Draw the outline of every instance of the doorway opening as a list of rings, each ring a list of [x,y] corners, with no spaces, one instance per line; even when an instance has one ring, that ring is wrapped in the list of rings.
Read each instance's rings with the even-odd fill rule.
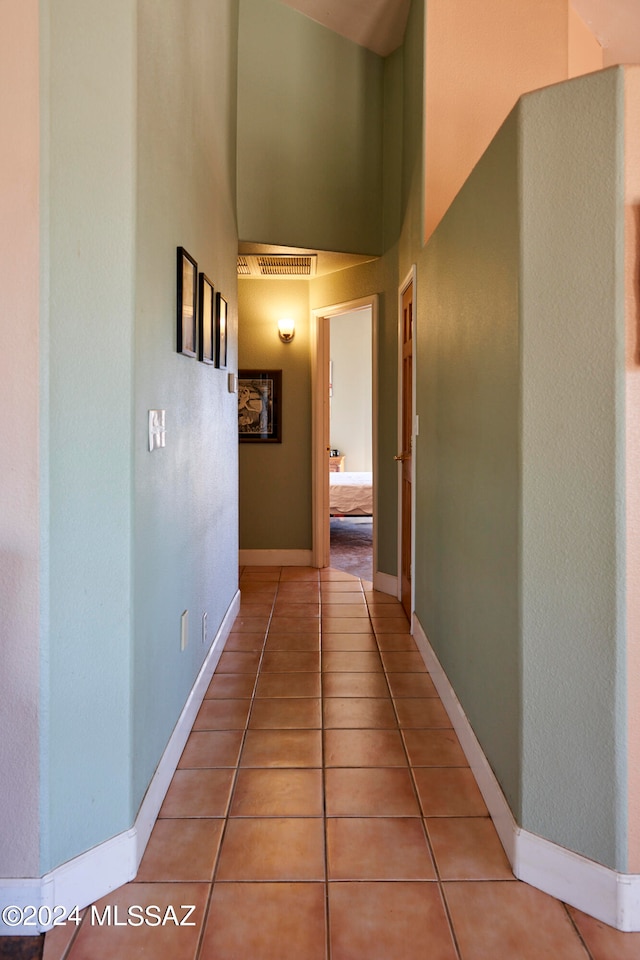
[[[329,404],[330,566],[373,582],[373,508],[372,485],[373,467],[372,446],[373,424],[372,389],[372,336],[371,307],[366,307],[330,317],[329,323]]]
[[[377,315],[377,296],[314,311],[315,343],[313,396],[314,410],[313,464],[314,478],[314,563],[321,567],[330,565],[372,582],[375,578],[376,560],[376,519],[375,515],[376,459],[377,346],[376,339]]]

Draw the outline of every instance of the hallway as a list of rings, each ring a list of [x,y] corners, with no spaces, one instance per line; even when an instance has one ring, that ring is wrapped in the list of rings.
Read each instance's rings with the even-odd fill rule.
[[[390,596],[373,592],[370,583],[336,570],[246,567],[241,572],[242,605],[165,800],[136,879],[101,900],[96,911],[86,910],[81,927],[59,927],[45,937],[44,960],[132,960],[141,956],[162,960],[484,960],[630,960],[640,957],[640,934],[621,934],[514,880],[481,796],[413,640],[400,605]],[[127,908],[154,904],[184,919],[184,905],[193,905],[192,926],[126,924]],[[121,925],[98,925],[106,905],[118,905]]]

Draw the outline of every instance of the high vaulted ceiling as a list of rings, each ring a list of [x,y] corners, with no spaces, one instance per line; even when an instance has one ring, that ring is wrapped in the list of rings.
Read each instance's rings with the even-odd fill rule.
[[[388,55],[402,43],[411,0],[281,0],[286,4],[351,40],[383,56]],[[574,9],[589,27],[604,49],[604,64],[640,62],[640,0],[571,0]]]
[[[280,0],[282,2],[348,39],[371,50],[381,56],[387,56],[402,44],[411,0]],[[572,7],[589,28],[603,48],[603,66],[640,62],[640,0],[571,0]],[[281,254],[314,254],[317,276],[370,259],[336,254],[260,244],[246,243],[240,245],[240,255]],[[508,5],[518,0],[504,0]]]
[[[636,0],[571,0],[573,7],[599,41],[604,50],[604,65],[640,62],[640,3]]]
[[[402,44],[411,0],[281,0],[286,4],[336,32],[382,56],[387,56]]]

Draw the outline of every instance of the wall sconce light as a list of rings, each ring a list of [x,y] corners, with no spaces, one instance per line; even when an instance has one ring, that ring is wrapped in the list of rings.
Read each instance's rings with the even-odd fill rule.
[[[278,331],[280,339],[285,343],[289,343],[293,340],[295,333],[295,325],[293,320],[289,319],[281,319],[278,323]]]

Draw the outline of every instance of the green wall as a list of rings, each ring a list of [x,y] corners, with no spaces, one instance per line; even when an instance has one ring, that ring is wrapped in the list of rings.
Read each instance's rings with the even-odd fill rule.
[[[238,105],[238,226],[240,239],[340,251],[378,254],[382,252],[382,137],[384,62],[380,57],[343,38],[277,0],[240,0],[240,21]]]
[[[135,12],[128,0],[117,0],[107,8],[93,1],[63,0],[45,5],[50,31],[43,33],[43,69],[48,67],[49,97],[42,105],[43,201],[48,214],[43,220],[43,277],[49,295],[42,320],[44,381],[49,389],[42,392],[43,562],[43,603],[49,617],[43,626],[42,872],[130,826],[132,570],[131,545],[132,526],[131,399],[135,273]]]
[[[416,444],[416,508],[415,583],[417,615],[459,697],[516,816],[520,808],[520,753],[521,697],[519,635],[519,376],[517,123],[512,115],[475,169],[418,262],[417,375],[416,392],[420,429]]]
[[[240,548],[247,549],[312,550],[311,487],[311,403],[309,317],[309,282],[305,280],[268,280],[253,279],[239,281],[239,369],[273,369],[282,371],[282,443],[240,443]],[[278,337],[277,322],[284,317],[294,319],[296,326],[295,339],[287,345]]]
[[[237,368],[236,340],[235,111],[237,61],[237,1],[167,0],[97,4],[91,0],[42,3],[43,135],[43,287],[46,291],[41,337],[43,398],[41,415],[43,636],[42,723],[42,873],[131,827],[142,799],[208,649],[237,590],[237,398],[228,392],[226,373],[175,353],[176,246],[185,245],[229,303],[229,370]],[[147,448],[147,411],[166,409],[167,446],[150,454]],[[189,609],[190,629],[186,651],[180,652],[180,616]],[[208,614],[208,636],[202,643],[202,613]]]
[[[229,392],[227,372],[178,354],[175,349],[175,265],[177,244],[185,247],[229,304],[228,370],[237,370],[236,320],[235,137],[237,6],[235,0],[211,3],[200,0],[138,0],[137,251],[137,278],[133,447],[135,460],[134,529],[135,650],[133,662],[132,693],[134,710],[132,816],[136,811],[210,644],[237,589],[238,511],[237,488],[237,396]],[[147,410],[166,409],[167,448],[149,453],[147,446]],[[183,610],[189,610],[189,637],[186,651],[180,651],[180,623]],[[202,614],[207,613],[207,642],[202,644]]]
[[[502,127],[418,259],[418,415],[416,506],[416,613],[449,678],[520,827],[617,870],[626,870],[626,805],[624,663],[624,487],[622,181],[622,72],[613,69],[525,95]]]
[[[625,598],[624,414],[623,144],[623,70],[612,69],[532,94],[521,101],[521,229],[522,433],[521,547],[523,686],[523,826],[606,865],[626,871]]]

